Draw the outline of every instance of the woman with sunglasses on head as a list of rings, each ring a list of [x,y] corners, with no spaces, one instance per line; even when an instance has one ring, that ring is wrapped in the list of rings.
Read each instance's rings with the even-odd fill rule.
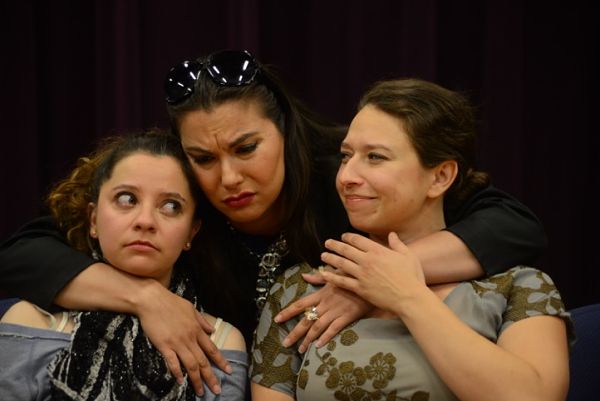
[[[90,157],[81,159],[75,170],[49,194],[48,204],[53,216],[66,233],[70,245],[93,258],[109,264],[115,269],[137,277],[151,279],[199,308],[192,276],[198,273],[183,265],[174,266],[181,253],[190,250],[192,239],[200,226],[198,200],[201,196],[190,165],[176,137],[154,131],[145,133],[112,138]],[[187,379],[178,383],[160,353],[145,336],[136,317],[123,313],[93,311],[49,313],[22,300],[10,308],[0,321],[0,399],[5,400],[139,400],[197,400],[194,389]],[[220,319],[204,315],[209,324],[215,327],[211,340],[221,349],[231,368],[228,373],[220,372],[221,395],[218,400],[242,401],[246,389],[247,357],[245,342],[239,330]],[[205,391],[204,400],[216,399],[211,391]]]
[[[167,102],[171,123],[193,165],[197,180],[208,199],[200,235],[203,239],[194,250],[195,260],[202,268],[203,278],[197,283],[202,302],[208,310],[235,324],[250,342],[267,291],[277,275],[299,262],[318,263],[325,239],[338,237],[349,226],[346,215],[334,189],[334,177],[339,165],[338,152],[346,129],[320,120],[289,93],[269,68],[261,65],[247,52],[225,50],[173,68],[166,80]],[[150,282],[127,277],[68,248],[49,221],[26,226],[0,248],[0,275],[13,293],[47,308],[53,303],[66,307],[126,310],[139,316],[150,339],[167,357],[176,376],[181,374],[176,354],[197,384],[203,377],[211,387],[216,383],[205,355],[219,365],[223,361],[210,345],[190,309]],[[409,246],[420,256],[428,283],[451,282],[496,273],[518,263],[531,263],[545,246],[545,236],[540,223],[530,210],[506,194],[490,186],[476,193],[460,207],[447,211],[448,228],[414,242]],[[326,284],[323,289],[291,305],[276,318],[282,322],[314,306],[321,316],[317,322],[302,320],[286,340],[289,345],[304,337],[302,348],[316,338],[320,346],[348,324],[365,315],[373,307],[354,294]],[[50,267],[59,262],[68,267],[60,278],[49,276]],[[32,251],[41,247],[51,248],[51,258],[34,257]],[[36,293],[30,291],[33,283],[43,291]],[[97,294],[93,303],[88,298],[88,294]],[[98,283],[111,283],[108,290]],[[124,292],[117,291],[120,282]]]
[[[251,368],[252,399],[256,401],[312,400],[470,400],[477,401],[526,400],[557,401],[565,399],[568,386],[568,334],[572,334],[570,321],[559,294],[550,277],[532,267],[518,266],[486,278],[434,285],[426,283],[426,273],[418,255],[410,249],[410,243],[446,228],[444,208],[451,205],[458,206],[487,184],[489,175],[475,170],[475,134],[473,114],[464,96],[428,82],[405,79],[377,83],[364,96],[341,147],[342,161],[337,175],[336,186],[353,228],[365,234],[345,233],[340,240],[327,239],[321,259],[327,266],[321,269],[324,282],[357,295],[374,306],[364,317],[345,329],[322,348],[312,346],[303,354],[298,347],[283,347],[282,342],[300,318],[279,325],[272,318],[289,304],[318,290],[304,281],[303,276],[313,271],[308,264],[300,264],[285,271],[272,287],[256,331]],[[308,311],[305,320],[318,318],[318,311]]]

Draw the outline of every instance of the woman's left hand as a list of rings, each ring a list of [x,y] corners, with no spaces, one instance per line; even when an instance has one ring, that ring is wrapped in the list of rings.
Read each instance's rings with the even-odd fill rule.
[[[335,253],[326,252],[322,253],[322,260],[343,274],[323,271],[322,275],[326,282],[354,293],[379,308],[390,311],[398,306],[399,301],[413,295],[413,290],[422,290],[425,285],[424,275],[420,262],[415,254],[401,241],[396,233],[389,233],[388,238],[389,248],[361,235],[353,233],[347,233],[342,236],[342,241],[328,239],[325,243],[326,248]]]
[[[318,319],[313,321],[309,320],[304,316],[284,340],[283,345],[287,347],[304,338],[299,348],[300,353],[305,352],[311,342],[318,338],[316,346],[321,347],[348,325],[359,319],[372,310],[373,306],[355,294],[330,284],[326,284],[323,288],[296,301],[281,311],[275,318],[275,323],[282,323],[314,306],[318,313]],[[323,284],[319,273],[311,275],[307,274],[303,275],[306,280],[313,284]]]

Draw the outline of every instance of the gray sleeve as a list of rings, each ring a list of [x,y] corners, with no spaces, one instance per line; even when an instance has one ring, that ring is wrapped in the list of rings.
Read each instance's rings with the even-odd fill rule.
[[[242,351],[228,350],[222,350],[223,355],[228,361],[234,371],[229,375],[215,367],[214,368],[221,385],[221,395],[214,395],[205,385],[205,393],[203,397],[196,397],[196,401],[242,401],[246,399],[248,368],[248,354]]]
[[[58,352],[70,344],[70,336],[64,333],[4,323],[0,323],[0,400],[50,401],[50,381],[47,369],[48,364],[52,361]]]

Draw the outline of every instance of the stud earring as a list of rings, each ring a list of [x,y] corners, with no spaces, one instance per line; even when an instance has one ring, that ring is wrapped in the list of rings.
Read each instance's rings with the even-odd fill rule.
[[[98,237],[97,236],[97,232],[95,228],[91,228],[90,231],[90,236],[94,238]]]
[[[184,246],[184,250],[190,250],[191,248],[191,242],[187,242]]]

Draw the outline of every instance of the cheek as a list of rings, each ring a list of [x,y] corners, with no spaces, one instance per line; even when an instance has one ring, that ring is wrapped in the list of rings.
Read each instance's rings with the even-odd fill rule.
[[[168,235],[173,245],[171,248],[174,252],[179,252],[188,241],[189,241],[192,228],[192,222],[182,222],[178,224],[174,224],[170,226],[170,235]]]
[[[341,196],[343,192],[343,185],[340,180],[338,176],[337,178],[336,176],[335,187],[339,195]]]
[[[201,169],[200,167],[194,166],[194,174],[197,182],[201,189],[206,195],[210,197],[213,192],[215,179],[215,173],[210,170]]]

